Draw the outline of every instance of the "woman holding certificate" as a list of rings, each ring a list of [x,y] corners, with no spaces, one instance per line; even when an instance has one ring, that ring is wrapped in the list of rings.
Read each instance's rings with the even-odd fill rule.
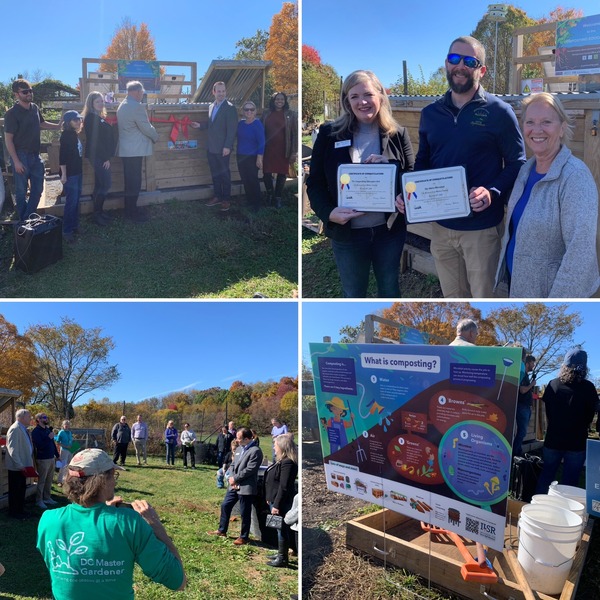
[[[549,93],[540,93],[527,97],[522,103],[522,125],[524,140],[534,155],[521,168],[508,203],[505,231],[496,282],[503,280],[508,275],[510,297],[556,298],[561,297],[591,297],[600,287],[600,277],[596,248],[598,205],[598,192],[592,174],[582,161],[574,157],[566,144],[572,136],[571,123],[559,101]]]
[[[311,207],[324,224],[325,234],[332,239],[332,246],[345,297],[366,298],[371,265],[375,275],[379,297],[399,298],[399,266],[406,233],[405,217],[395,212],[394,199],[400,187],[401,174],[413,170],[414,156],[407,130],[395,122],[385,89],[375,74],[369,71],[359,70],[350,74],[343,83],[341,95],[341,116],[333,122],[321,126],[313,150],[307,189]],[[351,165],[365,165],[361,169]],[[384,165],[395,165],[395,170]]]

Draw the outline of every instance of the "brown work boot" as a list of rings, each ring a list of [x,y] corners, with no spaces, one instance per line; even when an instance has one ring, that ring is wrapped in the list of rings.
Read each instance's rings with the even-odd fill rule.
[[[234,540],[233,544],[238,546],[245,545],[249,543],[249,540],[241,537],[239,537],[235,540]]]

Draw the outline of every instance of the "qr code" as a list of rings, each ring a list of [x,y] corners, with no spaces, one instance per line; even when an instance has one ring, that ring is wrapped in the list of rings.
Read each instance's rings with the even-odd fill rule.
[[[467,533],[479,534],[479,521],[468,517],[466,519],[466,525],[465,525]]]
[[[592,500],[592,510],[595,512],[600,512],[600,501],[598,500]]]

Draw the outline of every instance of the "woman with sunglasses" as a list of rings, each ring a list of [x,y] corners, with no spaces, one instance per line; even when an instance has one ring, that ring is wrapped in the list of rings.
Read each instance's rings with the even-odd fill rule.
[[[268,109],[264,111],[262,118],[265,130],[266,142],[264,160],[264,181],[266,190],[277,208],[281,208],[283,190],[290,168],[297,161],[297,135],[298,121],[297,114],[290,109],[286,94],[282,92],[276,92],[271,97]],[[276,174],[275,188],[273,188],[273,174]]]
[[[510,297],[556,298],[561,297],[590,297],[600,288],[600,276],[596,248],[597,234],[598,192],[593,176],[584,162],[574,156],[567,145],[572,136],[572,123],[557,97],[547,93],[540,93],[526,97],[522,103],[522,127],[525,141],[533,155],[519,172],[508,203],[506,224],[496,281],[508,279]]]
[[[251,101],[246,101],[242,108],[244,119],[239,121],[237,131],[237,165],[244,187],[246,199],[252,211],[257,212],[260,207],[260,184],[257,172],[263,167],[263,157],[265,149],[265,134],[263,125],[260,120],[256,119],[256,105]]]
[[[72,503],[44,513],[38,525],[37,548],[42,555],[50,574],[53,596],[57,600],[84,598],[89,600],[133,598],[133,569],[136,562],[148,577],[172,590],[185,589],[186,580],[182,562],[177,549],[164,528],[156,511],[144,500],[136,500],[126,505],[114,494],[117,479],[122,467],[115,465],[107,453],[100,449],[89,448],[75,454],[68,466],[68,471],[63,489]]]
[[[405,217],[397,213],[361,212],[338,206],[338,188],[337,173],[339,165],[350,163],[392,163],[396,165],[395,195],[400,189],[401,174],[413,170],[414,156],[407,130],[395,121],[385,89],[375,74],[370,71],[359,70],[350,74],[343,83],[341,95],[341,116],[332,123],[321,126],[313,149],[307,188],[311,206],[324,225],[325,234],[332,239],[332,246],[345,297],[359,298],[367,296],[370,271],[372,266],[377,284],[379,297],[396,298],[400,296],[399,281],[399,268],[406,232]]]

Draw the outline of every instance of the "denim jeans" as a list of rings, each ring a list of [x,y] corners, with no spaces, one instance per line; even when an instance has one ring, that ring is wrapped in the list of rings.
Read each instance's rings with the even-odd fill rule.
[[[15,189],[16,204],[20,220],[25,220],[31,214],[36,212],[43,189],[44,181],[44,164],[39,154],[34,154],[18,151],[17,155],[20,161],[25,166],[25,172],[21,174],[17,173],[13,166]],[[28,182],[30,186],[29,201],[26,200]]]
[[[177,444],[175,443],[166,443],[166,460],[167,464],[169,464],[174,465],[175,461],[175,453]]]
[[[79,202],[81,197],[83,176],[80,174],[68,177],[64,187],[66,198],[64,210],[63,227],[63,233],[68,234],[72,234],[78,228],[79,222]]]
[[[111,178],[111,169],[105,169],[103,165],[103,161],[97,159],[89,162],[93,168],[95,177],[94,182],[93,196],[106,196],[110,190],[112,181]]]
[[[516,414],[516,431],[513,444],[513,456],[523,456],[522,447],[522,443],[526,435],[531,415],[531,406],[521,403],[517,403]]]
[[[543,449],[543,457],[544,465],[536,489],[536,494],[547,494],[549,486],[556,478],[556,474],[561,463],[564,459],[562,475],[560,483],[566,485],[579,487],[579,479],[585,463],[586,455],[586,450],[580,452],[556,450],[545,447]]]
[[[212,177],[215,196],[220,200],[229,201],[231,197],[231,176],[229,163],[230,161],[230,155],[224,157],[219,153],[207,152],[208,162]]]
[[[399,278],[399,266],[405,239],[405,232],[390,232],[386,223],[373,228],[351,229],[352,240],[346,242],[332,240],[332,246],[337,267],[341,279],[344,297],[351,298],[363,298],[367,296],[370,269],[372,265],[377,283],[378,296],[382,298],[396,298],[400,297]]]

